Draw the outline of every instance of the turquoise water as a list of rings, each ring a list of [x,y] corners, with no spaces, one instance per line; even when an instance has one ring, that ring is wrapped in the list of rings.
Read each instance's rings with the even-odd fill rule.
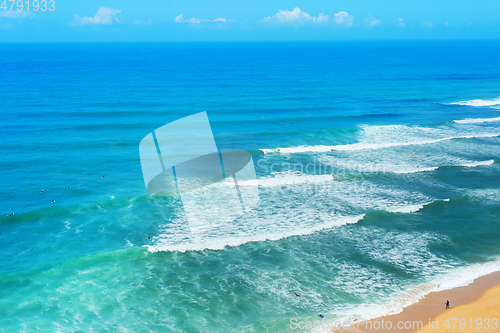
[[[426,42],[163,43],[97,44],[0,44],[1,193],[0,208],[0,331],[254,332],[290,332],[290,319],[316,320],[321,312],[329,319],[344,319],[356,316],[372,317],[398,311],[430,291],[452,288],[500,268],[500,112],[500,43],[496,41],[438,41]],[[236,220],[237,230],[200,241],[190,236],[180,197],[153,197],[145,189],[137,146],[144,136],[166,123],[206,110],[219,149],[239,148],[251,151],[258,178],[241,186],[258,187],[260,200],[256,208]]]

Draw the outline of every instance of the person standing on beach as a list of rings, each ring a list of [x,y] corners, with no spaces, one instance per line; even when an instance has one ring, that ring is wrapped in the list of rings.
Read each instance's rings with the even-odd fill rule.
[[[446,309],[449,309],[450,304],[449,300],[447,300],[446,305]]]

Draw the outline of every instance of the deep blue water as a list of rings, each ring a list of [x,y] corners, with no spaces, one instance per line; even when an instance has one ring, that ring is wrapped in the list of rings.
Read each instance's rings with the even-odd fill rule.
[[[430,291],[464,284],[479,276],[500,269],[500,139],[500,41],[381,41],[367,42],[0,44],[0,183],[0,331],[63,331],[247,332],[289,331],[290,318],[315,320],[320,312],[328,318],[370,317],[397,311]],[[229,234],[222,232],[206,241],[190,238],[180,197],[157,197],[146,192],[141,169],[138,144],[149,133],[166,123],[206,110],[218,149],[243,149],[251,152],[258,179],[241,186],[257,187],[260,199],[256,208],[234,222],[243,227]],[[297,170],[308,163],[318,167]]]

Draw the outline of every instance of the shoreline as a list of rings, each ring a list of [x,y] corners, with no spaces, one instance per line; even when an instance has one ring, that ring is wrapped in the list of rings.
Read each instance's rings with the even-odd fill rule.
[[[488,298],[495,293],[500,293],[500,270],[477,278],[469,285],[441,291],[431,292],[417,302],[404,308],[401,313],[375,318],[358,327],[344,328],[334,332],[343,333],[351,332],[366,333],[384,332],[388,330],[380,327],[376,330],[377,323],[392,321],[392,327],[389,331],[396,332],[418,333],[423,332],[452,332],[442,325],[448,312],[459,313],[471,313],[471,309],[483,314],[481,317],[493,317],[487,313],[490,312],[495,313],[496,318],[500,318],[500,311],[494,312],[490,310],[493,304],[484,305],[485,297]],[[406,322],[423,321],[423,327],[416,328],[412,327],[408,329],[400,329],[395,326],[399,321]],[[439,318],[443,318],[438,329],[428,329],[429,322]],[[453,306],[448,311],[444,305],[448,299]],[[484,310],[476,304],[479,300],[483,304]],[[454,330],[461,332],[469,332],[467,330],[458,328]],[[500,296],[496,301],[497,305],[500,309]],[[489,329],[488,332],[498,332],[500,330]],[[370,321],[373,327],[370,330]],[[475,321],[476,317],[473,317],[473,323]],[[473,329],[471,332],[478,331]],[[468,316],[467,320],[472,317]]]
[[[441,313],[439,316],[435,317],[422,329],[414,333],[428,333],[432,332],[439,333],[445,333],[451,330],[466,333],[478,332],[482,331],[489,332],[500,332],[500,284],[487,290],[477,299],[470,303],[456,307]]]

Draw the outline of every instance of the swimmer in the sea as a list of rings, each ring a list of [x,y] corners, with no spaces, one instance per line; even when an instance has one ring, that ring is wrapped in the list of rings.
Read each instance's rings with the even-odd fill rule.
[[[15,214],[16,213],[12,213],[7,216],[14,216]]]
[[[44,190],[41,190],[41,193],[44,193]]]
[[[294,296],[298,297],[302,297],[296,293],[294,293]]]
[[[52,203],[55,203],[55,200],[52,200]]]

